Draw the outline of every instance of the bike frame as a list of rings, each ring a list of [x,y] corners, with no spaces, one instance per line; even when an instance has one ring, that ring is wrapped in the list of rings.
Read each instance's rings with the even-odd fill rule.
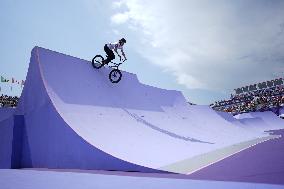
[[[114,69],[118,69],[120,65],[124,62],[125,62],[125,60],[123,61],[118,62],[120,63],[113,62],[115,61],[111,61],[107,64],[111,63],[114,64],[109,66],[109,67]],[[105,57],[108,58],[108,56]]]
[[[116,63],[112,61],[109,63],[112,63],[112,65],[108,66],[114,69],[118,69],[119,67],[122,63],[123,62]]]

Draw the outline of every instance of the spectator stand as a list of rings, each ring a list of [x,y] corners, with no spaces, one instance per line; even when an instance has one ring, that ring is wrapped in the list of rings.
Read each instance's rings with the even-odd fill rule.
[[[19,100],[19,97],[15,96],[10,96],[2,94],[0,97],[0,107],[12,107],[12,108],[16,107]]]
[[[228,100],[218,101],[210,105],[214,110],[219,111],[227,112],[235,115],[243,113],[258,111],[271,111],[280,116],[280,109],[284,107],[284,91],[283,78],[277,79],[248,86],[236,89],[234,94],[231,94],[231,98]]]

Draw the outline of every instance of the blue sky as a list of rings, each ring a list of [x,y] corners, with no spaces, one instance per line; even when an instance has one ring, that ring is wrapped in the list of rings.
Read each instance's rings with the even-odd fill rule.
[[[150,85],[162,88],[180,90],[189,101],[200,104],[208,104],[217,100],[228,98],[233,89],[245,85],[272,79],[283,76],[284,66],[284,1],[278,0],[271,1],[257,0],[248,1],[242,0],[231,1],[189,0],[158,0],[154,1],[122,0],[115,1],[107,0],[63,0],[59,1],[51,0],[28,0],[24,1],[16,0],[0,0],[0,7],[0,48],[1,52],[0,61],[1,69],[0,74],[9,78],[25,79],[28,68],[31,49],[35,46],[40,46],[87,60],[91,60],[94,55],[103,53],[103,45],[107,42],[115,41],[123,36],[128,40],[125,49],[128,60],[122,67],[123,70],[137,74],[140,81]],[[1,83],[2,92],[12,94],[20,94],[20,88],[10,91],[9,85]]]

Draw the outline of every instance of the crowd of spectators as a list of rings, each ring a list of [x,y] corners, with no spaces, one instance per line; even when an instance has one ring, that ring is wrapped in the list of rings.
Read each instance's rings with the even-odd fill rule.
[[[0,107],[16,107],[19,99],[17,96],[13,96],[3,95],[3,93],[0,97]]]
[[[282,85],[277,85],[279,86],[274,86],[269,88],[261,89],[244,93],[240,94],[232,94],[230,99],[228,100],[218,101],[210,105],[214,110],[220,111],[224,111],[230,113],[234,115],[247,112],[260,111],[275,110],[277,110],[273,112],[277,113],[281,107],[284,107],[284,86]]]

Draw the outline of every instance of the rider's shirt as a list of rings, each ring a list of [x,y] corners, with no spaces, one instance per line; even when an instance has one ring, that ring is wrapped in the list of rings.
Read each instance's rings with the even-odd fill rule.
[[[112,50],[116,48],[119,49],[123,50],[123,46],[120,45],[119,42],[115,42],[117,43],[109,43],[107,44],[108,48]]]

